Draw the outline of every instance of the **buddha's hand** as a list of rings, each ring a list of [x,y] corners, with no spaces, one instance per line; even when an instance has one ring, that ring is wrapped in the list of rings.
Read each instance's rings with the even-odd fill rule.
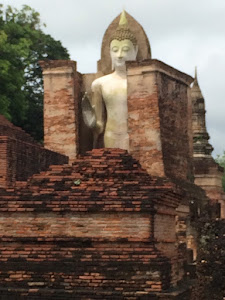
[[[102,121],[97,121],[95,128],[95,132],[99,135],[104,131],[104,125]]]
[[[81,104],[82,112],[83,119],[86,126],[92,129],[96,127],[96,117],[95,112],[90,103],[87,92],[83,96]]]

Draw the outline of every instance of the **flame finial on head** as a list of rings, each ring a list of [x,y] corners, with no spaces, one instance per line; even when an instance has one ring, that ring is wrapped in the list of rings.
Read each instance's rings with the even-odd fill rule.
[[[126,16],[125,10],[123,10],[120,16],[119,26],[127,26],[128,28],[128,22]]]
[[[112,40],[117,40],[121,41],[126,39],[130,40],[133,44],[135,47],[137,44],[137,40],[133,33],[131,32],[129,28],[127,19],[126,15],[125,10],[123,10],[120,16],[120,19],[119,24],[116,30],[112,35],[110,39],[110,44]]]

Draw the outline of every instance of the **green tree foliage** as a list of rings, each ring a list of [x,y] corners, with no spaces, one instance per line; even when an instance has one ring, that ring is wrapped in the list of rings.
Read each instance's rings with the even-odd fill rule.
[[[43,136],[43,85],[41,69],[37,62],[40,60],[53,59],[69,59],[69,55],[66,49],[62,46],[60,41],[54,40],[51,36],[44,33],[42,29],[44,25],[41,23],[39,13],[35,11],[26,5],[20,10],[8,6],[5,10],[0,3],[0,114],[4,115],[16,125],[21,127],[36,138],[37,140],[41,140]]]
[[[193,290],[191,300],[223,300],[225,296],[225,220],[205,220],[201,219],[198,224],[199,235],[198,256],[197,269],[196,267],[197,275],[197,281],[196,285]]]
[[[219,165],[223,167],[224,169],[225,170],[225,150],[223,154],[224,155],[217,155],[216,161]],[[222,183],[224,191],[225,191],[225,172],[224,170],[224,174],[222,179]]]

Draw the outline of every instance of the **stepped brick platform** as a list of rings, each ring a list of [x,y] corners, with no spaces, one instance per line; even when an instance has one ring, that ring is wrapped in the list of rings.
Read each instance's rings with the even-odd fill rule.
[[[176,208],[181,200],[181,193],[176,186],[165,178],[150,177],[140,166],[125,150],[115,149],[95,149],[78,159],[71,165],[52,166],[46,171],[31,177],[27,182],[18,182],[14,188],[0,190],[0,294],[6,299],[170,299],[159,295],[176,286],[176,284],[183,279],[178,277],[176,270],[178,259],[178,253],[176,249],[175,222]],[[171,299],[177,299],[178,292]]]

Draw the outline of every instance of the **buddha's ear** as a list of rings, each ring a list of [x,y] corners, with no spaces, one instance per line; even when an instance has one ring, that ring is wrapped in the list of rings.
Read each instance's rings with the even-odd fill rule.
[[[138,49],[138,45],[136,45],[135,48],[135,54],[137,58]]]
[[[114,65],[114,61],[112,59],[112,71],[114,71],[115,67]]]

